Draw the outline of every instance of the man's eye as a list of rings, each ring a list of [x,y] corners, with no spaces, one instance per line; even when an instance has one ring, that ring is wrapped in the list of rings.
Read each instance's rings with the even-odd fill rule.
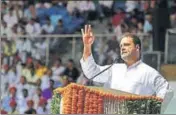
[[[126,44],[123,46],[130,46],[130,44]]]

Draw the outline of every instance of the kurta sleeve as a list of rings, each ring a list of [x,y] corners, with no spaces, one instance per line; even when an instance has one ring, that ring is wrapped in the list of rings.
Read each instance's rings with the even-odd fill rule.
[[[161,113],[163,113],[166,109],[168,105],[173,97],[174,93],[172,88],[170,86],[166,79],[161,75],[157,72],[154,72],[154,76],[152,81],[153,83],[152,88],[153,86],[154,91],[156,92],[156,96],[159,97],[163,98],[162,108],[161,109]]]
[[[110,66],[111,65],[101,66],[100,66],[96,64],[92,55],[90,55],[86,61],[82,58],[80,61],[83,72],[88,79],[90,79],[96,75],[96,74]],[[111,68],[105,71],[101,74],[94,78],[93,81],[103,83],[107,82],[108,79],[111,75],[111,70],[112,72]]]

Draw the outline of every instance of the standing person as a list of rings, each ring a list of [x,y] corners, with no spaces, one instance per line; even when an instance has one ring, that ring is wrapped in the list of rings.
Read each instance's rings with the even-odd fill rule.
[[[69,80],[72,82],[76,82],[77,78],[78,78],[80,73],[79,72],[79,71],[76,67],[74,62],[73,59],[69,59],[67,63],[67,66],[63,74],[69,77]]]
[[[163,99],[164,99],[162,108],[162,112],[166,107],[170,100],[172,99],[173,95],[173,91],[164,77],[157,71],[151,67],[142,62],[141,57],[141,42],[139,38],[132,34],[128,33],[124,35],[123,35],[120,42],[120,53],[122,60],[123,58],[124,63],[120,63],[114,64],[111,68],[94,78],[93,81],[105,83],[104,86],[110,88],[127,92],[134,94],[143,95],[154,95]],[[94,42],[95,38],[91,29],[91,26],[85,25],[85,29],[83,30],[82,28],[82,35],[84,48],[83,49],[83,55],[81,60],[80,61],[84,74],[90,79],[98,73],[108,67],[108,65],[104,66],[100,66],[96,64],[92,55],[91,49],[92,45]]]

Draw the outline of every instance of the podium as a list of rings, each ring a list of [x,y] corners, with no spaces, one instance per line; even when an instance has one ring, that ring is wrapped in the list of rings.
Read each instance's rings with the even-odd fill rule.
[[[101,87],[87,86],[80,85],[78,84],[72,83],[67,86],[62,88],[58,88],[54,90],[54,93],[51,104],[51,108],[52,114],[160,114],[162,99],[154,96],[143,96],[132,94],[117,90],[110,89],[106,89]]]

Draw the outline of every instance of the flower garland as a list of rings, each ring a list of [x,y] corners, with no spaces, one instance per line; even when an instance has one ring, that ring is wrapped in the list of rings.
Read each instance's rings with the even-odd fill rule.
[[[59,107],[60,101],[61,96],[63,101],[62,106],[62,110],[61,110],[63,114],[115,114],[142,114],[147,113],[152,114],[156,114],[160,113],[161,105],[161,104],[163,100],[160,98],[152,96],[148,96],[128,95],[118,95],[107,92],[101,89],[96,88],[92,88],[81,85],[75,84],[76,83],[72,83],[67,86],[63,88],[58,88],[54,90],[54,94],[52,104],[52,113],[55,114],[59,114],[60,105]]]
[[[51,113],[54,114],[60,114],[60,107],[61,95],[59,93],[55,93],[52,97],[51,106]]]

